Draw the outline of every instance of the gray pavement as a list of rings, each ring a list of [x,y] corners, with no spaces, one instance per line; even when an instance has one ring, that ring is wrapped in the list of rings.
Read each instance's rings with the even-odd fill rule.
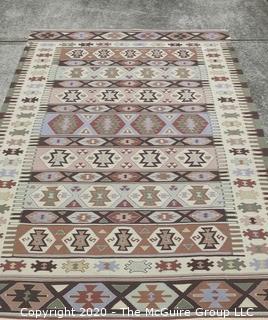
[[[0,60],[0,105],[6,94],[24,46],[24,42],[31,29],[69,29],[120,28],[125,29],[129,28],[140,29],[204,29],[223,28],[229,30],[239,57],[240,63],[248,80],[253,98],[261,114],[263,126],[268,137],[268,91],[267,87],[268,61],[268,2],[263,0],[125,0],[5,0],[0,0]]]

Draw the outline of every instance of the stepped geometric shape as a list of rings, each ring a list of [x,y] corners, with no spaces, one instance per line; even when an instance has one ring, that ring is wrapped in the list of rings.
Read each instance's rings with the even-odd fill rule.
[[[111,118],[110,116],[104,115],[99,115],[95,120],[91,122],[91,125],[98,134],[113,134],[113,135],[117,134],[120,129],[124,126],[124,122],[121,120],[119,116],[115,115]]]
[[[118,227],[113,230],[113,232],[106,237],[105,240],[110,247],[114,252],[121,253],[131,253],[139,244],[142,239],[141,238],[136,232],[133,228],[127,227]]]
[[[208,123],[206,119],[197,114],[183,114],[178,117],[173,124],[179,131],[185,134],[195,134],[197,135],[203,131],[208,125]]]
[[[170,227],[167,228],[163,227],[164,228],[159,228],[155,230],[153,234],[152,233],[148,240],[154,246],[157,251],[162,252],[175,252],[183,240],[183,238],[181,234],[176,230],[174,228]]]
[[[150,134],[155,135],[153,134],[158,134],[165,125],[165,122],[158,117],[157,115],[146,115],[148,116],[139,115],[132,123],[133,128],[139,133],[141,134],[142,133]]]
[[[57,134],[71,134],[73,133],[83,125],[83,121],[78,116],[74,114],[66,115],[59,114],[51,120],[48,124],[51,129]]]

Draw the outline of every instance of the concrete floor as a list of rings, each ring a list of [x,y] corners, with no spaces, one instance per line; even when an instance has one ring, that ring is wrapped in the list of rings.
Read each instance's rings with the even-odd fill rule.
[[[0,10],[1,14],[0,27],[0,104],[4,99],[23,48],[25,39],[31,30],[48,28],[63,29],[125,28],[172,29],[204,29],[223,28],[229,30],[238,53],[241,65],[248,80],[253,98],[261,114],[266,135],[268,138],[268,91],[267,87],[268,61],[268,0],[127,0],[5,0],[0,0]]]

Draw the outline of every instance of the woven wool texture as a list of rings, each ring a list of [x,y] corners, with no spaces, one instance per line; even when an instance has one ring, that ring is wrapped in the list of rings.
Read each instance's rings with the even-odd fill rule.
[[[268,303],[267,255],[268,251],[267,182],[265,159],[266,152],[258,118],[226,31],[179,31],[103,30],[99,31],[37,31],[31,33],[6,100],[0,114],[1,143],[0,156],[0,210],[1,216],[0,315],[15,317],[24,308],[36,310],[73,309],[79,314],[82,308],[103,308],[116,319],[124,307],[139,310],[144,317],[147,308],[188,309],[194,313],[196,309],[226,309],[234,312],[236,308],[252,308],[255,315],[266,315]]]

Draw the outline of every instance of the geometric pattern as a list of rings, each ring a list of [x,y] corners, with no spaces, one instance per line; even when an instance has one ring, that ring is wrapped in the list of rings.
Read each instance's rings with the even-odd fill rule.
[[[258,117],[239,67],[227,33],[221,30],[155,31],[131,30],[67,31],[33,31],[0,114],[0,242],[0,318],[19,317],[22,308],[44,311],[71,310],[81,318],[81,310],[99,309],[116,319],[122,318],[122,308],[138,311],[142,320],[146,318],[146,307],[153,310],[166,309],[179,317],[175,312],[188,309],[195,318],[197,308],[209,310],[229,310],[232,317],[239,308],[250,308],[256,316],[268,317],[267,272],[268,266],[267,169],[265,163],[267,153],[259,126]]]
[[[65,88],[66,84],[70,83],[70,79],[75,80],[79,87],[84,83],[80,81],[84,81],[87,83],[89,78],[98,79],[105,88],[109,85],[109,81],[114,81],[121,86],[125,84],[128,87],[136,87],[142,83],[147,83],[147,87],[155,87],[159,88],[163,84],[165,88],[169,86],[167,79],[174,82],[180,86],[188,84],[190,79],[191,86],[196,87],[200,90],[199,85],[201,78],[200,71],[205,71],[201,65],[200,70],[196,65],[190,66],[184,62],[177,66],[170,65],[169,68],[163,67],[159,61],[152,60],[147,62],[146,61],[138,62],[138,65],[128,62],[126,66],[115,66],[103,65],[103,60],[100,66],[83,65],[81,66],[70,66],[70,63],[64,66],[60,65],[55,71],[58,82],[56,88],[59,96],[52,100],[61,100],[65,95],[62,90],[58,90],[60,82],[60,86]],[[108,91],[111,99],[114,93],[114,99],[122,99],[124,95],[116,95],[115,92]],[[156,99],[163,97],[162,94],[153,95],[152,91],[147,92],[146,96],[148,97],[148,93],[150,94],[151,98]],[[135,99],[142,99],[146,101],[144,95],[140,94]],[[95,82],[87,87],[95,87],[98,83]],[[105,95],[101,94],[98,98],[105,99]],[[175,101],[182,97],[177,94]],[[198,97],[194,95],[191,99],[197,99]],[[151,81],[155,79],[159,80],[156,83]],[[102,91],[107,95],[107,91]],[[144,64],[144,66],[140,66],[139,64]],[[85,99],[89,97],[84,96]]]
[[[77,184],[69,183],[65,183],[60,186],[49,182],[47,183],[31,183],[25,198],[25,202],[24,206],[30,209],[38,208],[57,209],[77,208],[78,210],[96,208],[94,209],[131,208],[141,209],[144,208],[157,208],[161,207],[174,208],[207,208],[209,205],[214,208],[221,208],[224,203],[222,188],[219,182],[210,182],[204,185],[203,183],[174,183],[170,186],[165,183],[156,183],[152,184],[146,183],[132,183],[128,186],[122,183],[114,185],[104,183],[100,184],[88,185],[83,183]]]
[[[156,134],[160,136],[166,136],[170,137],[177,136],[179,137],[184,136],[191,137],[196,135],[205,136],[211,135],[211,125],[207,114],[197,113],[184,115],[179,113],[169,114],[151,114],[145,115],[133,114],[113,114],[111,115],[107,114],[103,115],[97,114],[68,114],[48,113],[44,119],[43,127],[41,131],[41,136],[46,136],[50,137],[56,135],[69,137],[78,135],[82,137],[93,137],[97,135],[100,137],[115,136],[119,137],[138,136],[152,136]]]
[[[106,308],[109,313],[114,312],[116,313],[127,306],[132,310],[138,310],[144,315],[147,309],[157,309],[166,308],[174,312],[178,306],[183,306],[192,312],[199,307],[205,310],[223,309],[232,312],[239,305],[249,302],[253,310],[263,312],[267,310],[267,304],[264,297],[268,295],[262,289],[266,283],[261,280],[236,278],[232,281],[223,279],[204,281],[200,280],[190,281],[172,281],[158,282],[146,281],[142,283],[136,282],[120,282],[116,281],[102,282],[69,282],[65,281],[57,282],[50,282],[30,284],[26,282],[19,282],[13,281],[9,283],[4,280],[0,293],[0,300],[6,311],[18,311],[22,308],[30,308],[36,310],[42,310],[49,309],[53,306],[59,308],[74,309],[76,313],[80,312],[82,308],[86,309],[99,308]],[[28,300],[23,299],[26,292],[28,295]],[[121,307],[117,304],[120,298],[120,302]]]
[[[218,166],[215,157],[215,149],[211,147],[201,148],[184,148],[180,147],[162,148],[158,150],[151,148],[97,148],[93,149],[79,148],[52,148],[45,147],[39,149],[33,167],[37,171],[43,171],[47,169],[54,170],[62,170],[67,169],[73,172],[83,172],[92,171],[96,172],[111,171],[122,171],[126,169],[130,172],[135,171],[150,171],[154,172],[157,169],[161,169],[170,170],[168,169],[180,170],[199,171],[209,167],[210,170],[217,170]]]
[[[85,256],[99,256],[103,257],[108,256],[150,256],[157,253],[180,256],[186,255],[193,256],[202,252],[208,255],[217,253],[219,255],[232,252],[232,245],[227,223],[218,223],[217,226],[209,225],[205,226],[198,224],[187,226],[183,225],[174,227],[167,226],[147,225],[142,225],[134,224],[130,226],[123,225],[118,227],[110,225],[103,225],[91,224],[90,229],[86,225],[66,226],[59,225],[53,226],[47,226],[41,229],[28,225],[22,225],[18,228],[17,235],[18,239],[17,244],[17,250],[24,255],[38,253],[40,257],[43,254],[67,256],[74,256],[82,254]]]
[[[80,89],[69,89],[53,88],[52,95],[50,98],[49,103],[99,103],[128,103],[133,104],[138,103],[149,104],[153,103],[158,104],[162,104],[166,102],[171,103],[204,103],[205,101],[203,92],[199,88],[195,89],[184,88],[180,89],[171,89],[163,88],[151,89],[127,88],[113,89],[109,88],[105,89],[88,89],[84,88]]]

